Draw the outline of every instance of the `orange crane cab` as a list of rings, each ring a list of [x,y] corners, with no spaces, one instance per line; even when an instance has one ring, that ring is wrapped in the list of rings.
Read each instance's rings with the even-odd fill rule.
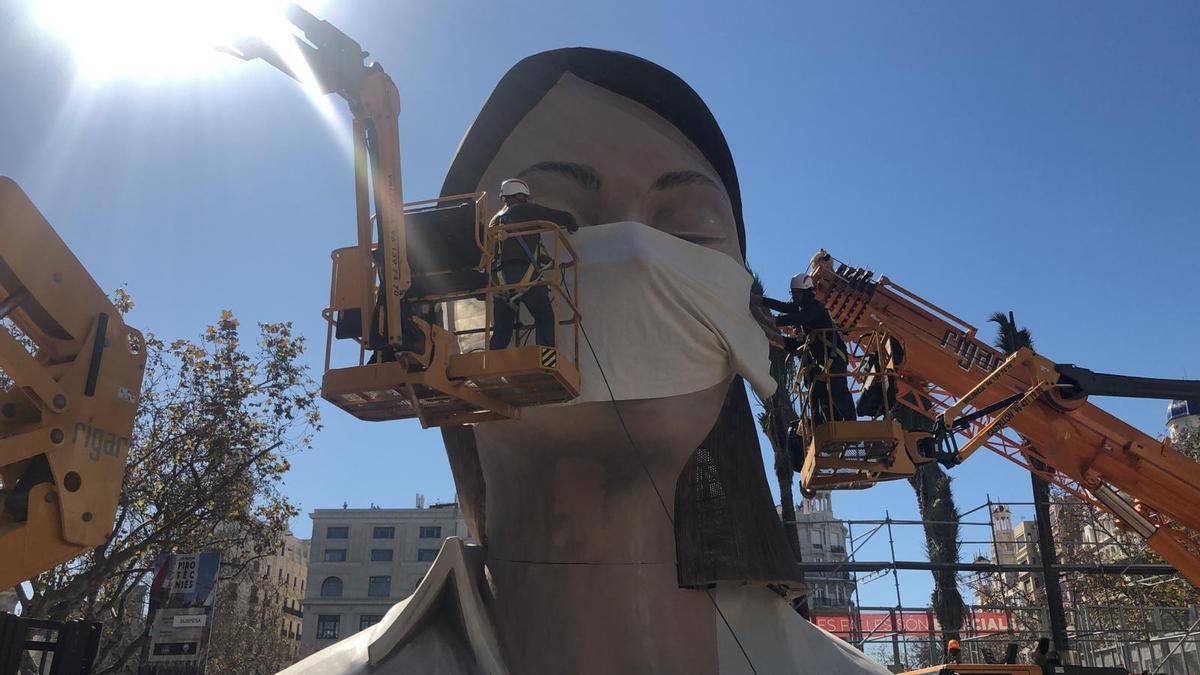
[[[1156,440],[1088,402],[1088,395],[1188,399],[1200,397],[1200,382],[1107,375],[1052,361],[1027,347],[1006,356],[979,339],[976,328],[884,277],[840,263],[821,250],[813,260],[814,291],[846,339],[846,372],[834,372],[832,362],[816,363],[808,355],[820,332],[808,337],[810,347],[802,352],[798,387],[802,416],[796,432],[807,449],[801,479],[805,489],[867,488],[877,482],[913,475],[918,465],[933,460],[952,467],[986,447],[1113,515],[1122,526],[1136,533],[1196,586],[1200,581],[1200,464],[1172,448],[1169,440]],[[857,396],[857,420],[827,421],[815,416],[814,392],[830,392],[829,381],[842,376]],[[1053,469],[1049,472],[1035,468],[1035,460]]]

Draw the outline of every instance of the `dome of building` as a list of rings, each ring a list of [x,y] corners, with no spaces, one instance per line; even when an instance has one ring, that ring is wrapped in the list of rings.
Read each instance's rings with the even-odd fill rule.
[[[1182,440],[1185,434],[1194,433],[1200,429],[1200,400],[1193,399],[1189,400],[1178,400],[1172,401],[1168,408],[1167,429],[1172,440],[1177,442]]]
[[[1167,420],[1168,424],[1178,419],[1195,415],[1200,415],[1200,400],[1176,400],[1169,403]]]

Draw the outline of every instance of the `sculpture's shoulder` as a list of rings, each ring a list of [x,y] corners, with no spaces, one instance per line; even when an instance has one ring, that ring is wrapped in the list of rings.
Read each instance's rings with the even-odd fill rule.
[[[448,538],[431,568],[412,595],[393,606],[379,623],[314,654],[283,671],[283,675],[327,674],[332,675],[383,675],[432,672],[468,675],[502,675],[508,672],[502,661],[496,635],[485,608],[484,595],[489,592],[483,571],[483,556],[481,547],[465,544],[459,537]]]
[[[724,619],[718,626],[719,675],[748,675],[755,672],[855,675],[889,675],[887,669],[849,644],[804,619],[792,609],[791,604],[770,589],[754,584],[719,583],[712,596]]]

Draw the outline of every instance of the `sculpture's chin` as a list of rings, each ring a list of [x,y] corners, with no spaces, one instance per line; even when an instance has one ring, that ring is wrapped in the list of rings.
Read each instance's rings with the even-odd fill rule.
[[[526,408],[519,419],[476,425],[476,436],[481,450],[520,447],[527,451],[580,454],[595,450],[608,457],[623,448],[629,450],[630,443],[649,453],[645,459],[650,460],[657,455],[694,450],[715,423],[728,386],[728,380],[700,391],[664,398],[618,401],[599,401],[573,405]]]

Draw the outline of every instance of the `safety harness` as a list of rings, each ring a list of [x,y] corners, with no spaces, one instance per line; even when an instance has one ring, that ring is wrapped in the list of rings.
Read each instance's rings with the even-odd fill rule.
[[[537,261],[543,256],[544,248],[539,235],[536,251],[531,250],[524,240],[524,236],[512,238],[521,248],[529,262],[519,280],[511,280],[507,279],[503,269],[502,251],[505,239],[498,242],[492,266],[492,272],[498,285],[525,284],[533,280],[540,272]],[[521,289],[512,289],[496,293],[501,298],[515,310],[521,298],[532,286]]]

